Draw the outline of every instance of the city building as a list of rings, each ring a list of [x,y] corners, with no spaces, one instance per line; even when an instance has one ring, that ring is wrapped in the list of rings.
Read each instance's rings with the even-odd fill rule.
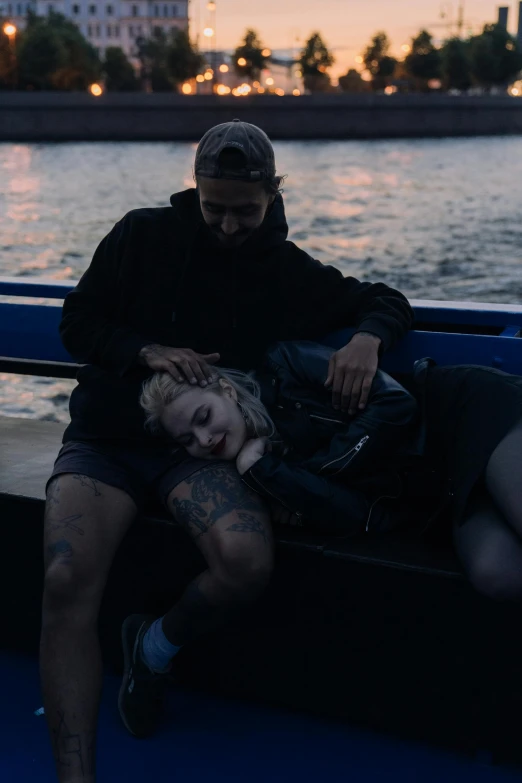
[[[51,0],[31,0],[23,2],[8,2],[0,0],[0,16],[12,22],[18,29],[23,29],[28,11],[31,10],[38,15],[45,15],[52,11],[59,12],[77,24],[82,33],[102,57],[107,47],[118,46],[131,58],[136,54],[136,40],[142,37],[151,37],[156,29],[160,29],[167,33],[174,29],[188,30],[188,0],[109,0]]]

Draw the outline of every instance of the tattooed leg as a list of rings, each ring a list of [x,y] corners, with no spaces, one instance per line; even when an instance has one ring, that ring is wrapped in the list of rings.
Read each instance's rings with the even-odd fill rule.
[[[203,468],[173,490],[169,499],[169,506],[177,520],[185,527],[206,559],[208,568],[190,584],[180,600],[163,619],[162,627],[166,637],[173,645],[180,646],[224,624],[237,609],[258,597],[268,583],[273,565],[273,542],[269,515],[261,498],[246,487],[233,467],[221,463]]]
[[[99,605],[114,552],[134,517],[136,511],[134,503],[124,492],[84,476],[65,474],[54,479],[48,490],[44,527],[44,549],[45,573],[40,660],[42,686],[46,718],[49,726],[58,779],[62,783],[93,783],[95,779],[95,742],[96,720],[102,680],[102,666],[97,634],[97,618]]]

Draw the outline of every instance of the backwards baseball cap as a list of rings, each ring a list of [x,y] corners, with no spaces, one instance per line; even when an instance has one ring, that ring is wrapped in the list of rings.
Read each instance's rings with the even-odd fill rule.
[[[212,178],[233,179],[248,181],[258,181],[272,179],[276,174],[275,157],[273,147],[266,133],[255,125],[236,119],[230,122],[220,124],[210,129],[202,138],[197,149],[195,163],[195,175]],[[240,166],[223,168],[220,158],[224,150],[237,150],[241,153],[243,166],[239,157]]]

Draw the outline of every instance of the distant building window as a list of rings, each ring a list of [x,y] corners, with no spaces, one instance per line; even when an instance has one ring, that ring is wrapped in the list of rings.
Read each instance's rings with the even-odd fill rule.
[[[9,16],[12,15],[12,5],[10,2],[7,7],[8,11],[7,12]]]
[[[115,37],[119,37],[120,33],[120,30],[119,25],[116,25],[114,28],[114,33]]]
[[[101,25],[97,24],[99,25],[96,25],[96,35],[97,37],[101,37]]]
[[[137,5],[133,5],[132,8],[132,16],[134,17],[138,17],[139,15],[139,8]]]
[[[107,32],[107,36],[108,38],[112,37],[112,29],[110,25],[107,25],[107,29],[106,27]]]
[[[178,15],[178,9],[177,5],[173,5],[172,8],[172,15],[173,17],[177,17]]]
[[[168,17],[169,14],[168,13],[169,9],[167,5],[164,5],[163,10],[163,15],[164,17]]]
[[[80,9],[79,5],[76,4],[72,6],[72,10],[74,15],[78,15],[80,13]]]
[[[54,10],[54,8],[52,4],[49,4],[48,9],[48,13],[51,14]]]
[[[107,5],[106,8],[106,12],[108,16],[112,16],[113,14],[113,6],[111,5]]]
[[[92,37],[92,27],[90,23],[88,26],[87,24],[87,33],[89,37]]]
[[[154,7],[154,16],[157,17],[159,16],[159,7],[160,6],[156,5]]]
[[[90,15],[96,15],[97,9],[95,5],[90,5],[89,7],[89,11]]]
[[[137,32],[140,37],[142,33],[142,27],[140,24],[137,28]]]
[[[22,6],[19,2],[19,4],[17,4],[17,15],[20,16],[22,15]]]
[[[129,27],[129,35],[132,39],[134,36],[134,28],[131,24]]]

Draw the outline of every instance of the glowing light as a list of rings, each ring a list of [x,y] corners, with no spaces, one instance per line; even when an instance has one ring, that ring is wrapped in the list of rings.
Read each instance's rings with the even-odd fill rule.
[[[259,87],[257,90],[258,93],[260,94],[264,94],[265,92],[265,88],[263,87]]]
[[[327,69],[327,67],[323,65],[319,65],[318,68],[319,72],[324,73],[326,73]]]
[[[270,86],[274,85],[274,80],[272,77],[268,77],[267,79],[266,77],[266,85]]]
[[[513,41],[507,41],[505,47],[506,45],[506,49],[512,51],[515,49],[515,45]]]
[[[522,96],[522,80],[517,80],[511,87],[508,91],[509,95],[516,97]]]
[[[204,80],[210,81],[213,77],[213,72],[211,71],[206,71],[204,75]]]
[[[256,89],[259,88],[260,84],[259,81],[254,81],[252,86]]]
[[[201,74],[198,74],[196,77],[196,81],[199,83],[201,83],[205,81],[205,77]]]
[[[247,65],[247,62],[245,58],[244,57],[241,57],[237,60],[237,64],[241,67],[243,67]]]
[[[411,46],[408,44],[403,44],[401,47],[401,51],[406,54],[410,53],[411,49]]]
[[[226,64],[221,64],[219,67],[219,71],[222,73],[227,73],[229,70],[229,66]]]
[[[231,93],[231,88],[223,84],[218,84],[220,85],[217,85],[216,91],[218,95],[227,95]]]
[[[188,83],[184,83],[182,86],[182,93],[186,95],[188,95],[192,93],[192,86]]]
[[[208,38],[212,38],[214,35],[215,30],[211,27],[206,27],[203,31],[204,36]]]
[[[263,57],[267,58],[271,56],[272,52],[269,48],[264,48],[261,53]]]
[[[514,87],[509,90],[510,95],[516,97],[520,95],[520,91],[518,88]]]
[[[372,76],[369,70],[363,70],[361,74],[361,78],[365,81],[370,81],[372,80]]]
[[[437,79],[430,79],[428,82],[428,87],[431,89],[438,90],[436,89],[441,89],[442,85],[442,84],[441,80]]]
[[[285,93],[284,89],[280,88],[277,88],[275,91],[275,93],[279,96],[284,96],[285,94]]]
[[[216,10],[216,3],[212,0],[210,0],[207,4],[207,9],[212,12]]]
[[[295,96],[299,96],[301,95],[301,91],[297,88],[295,88],[292,94]]]
[[[295,71],[295,75],[297,78],[301,78],[302,76],[302,72],[301,70],[297,70]]]
[[[363,57],[360,55],[359,55],[355,57],[355,62],[358,64],[362,64],[363,62]]]
[[[386,95],[391,95],[397,92],[398,90],[398,88],[394,85],[390,85],[386,87],[384,91]]]
[[[9,37],[15,36],[17,31],[17,29],[15,25],[11,23],[6,23],[3,28],[3,33]]]
[[[89,90],[92,95],[96,97],[98,97],[102,95],[103,91],[102,87],[98,84],[94,83],[89,86]]]

